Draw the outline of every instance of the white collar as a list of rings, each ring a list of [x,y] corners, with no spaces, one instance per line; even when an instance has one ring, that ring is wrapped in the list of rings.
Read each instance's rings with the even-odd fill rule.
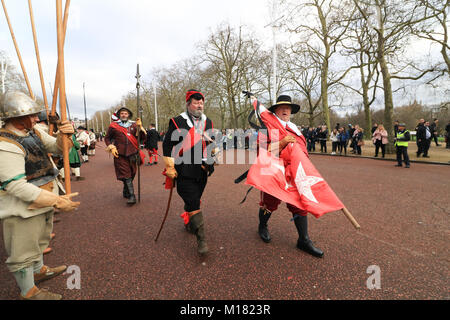
[[[187,121],[188,126],[191,128],[193,127],[193,124],[190,118],[187,113],[188,112],[184,112],[180,115]],[[201,119],[202,121],[206,121],[206,115],[204,114],[202,114]]]
[[[289,126],[289,128],[295,132],[298,136],[302,136],[301,132],[300,131],[297,126],[293,123],[289,121],[289,122],[284,121],[278,117],[274,112],[273,114],[279,121],[283,126],[284,127]]]

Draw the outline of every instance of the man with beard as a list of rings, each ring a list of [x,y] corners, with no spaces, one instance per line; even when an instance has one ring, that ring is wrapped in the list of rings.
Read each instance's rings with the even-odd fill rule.
[[[134,114],[128,109],[122,106],[115,114],[118,116],[119,120],[111,123],[105,138],[105,142],[107,146],[106,151],[111,153],[114,157],[114,164],[116,176],[118,180],[123,182],[123,197],[128,199],[127,204],[132,205],[136,204],[136,199],[133,185],[133,181],[137,171],[137,161],[139,160],[141,165],[144,162],[145,156],[138,145],[138,130],[141,142],[145,139],[147,134],[139,118],[134,122],[130,120]]]
[[[35,125],[39,121],[38,113],[44,109],[22,92],[8,92],[0,104],[0,118],[5,121],[5,126],[0,131],[0,218],[2,222],[4,243],[7,255],[6,266],[13,275],[20,289],[22,299],[33,300],[61,300],[61,295],[50,292],[46,289],[38,289],[35,284],[49,279],[61,274],[66,270],[66,265],[53,268],[44,265],[43,258],[44,250],[48,247],[53,227],[53,216],[55,207],[61,211],[71,211],[79,206],[80,202],[72,202],[71,198],[77,194],[59,196],[56,178],[59,172],[50,161],[48,154],[61,154],[64,135],[73,135],[74,129],[67,120],[58,124],[59,131],[56,137],[52,137]]]
[[[214,162],[210,154],[207,149],[207,146],[212,143],[211,134],[213,127],[212,121],[204,115],[204,95],[200,92],[196,90],[189,90],[186,94],[186,111],[169,121],[169,127],[163,142],[163,149],[164,161],[166,166],[165,175],[172,180],[176,179],[177,192],[184,201],[184,208],[185,212],[182,216],[184,219],[186,229],[190,232],[196,235],[199,254],[205,254],[208,252],[205,236],[205,231],[203,215],[200,206],[202,195],[207,183],[207,178],[211,175],[214,170]]]

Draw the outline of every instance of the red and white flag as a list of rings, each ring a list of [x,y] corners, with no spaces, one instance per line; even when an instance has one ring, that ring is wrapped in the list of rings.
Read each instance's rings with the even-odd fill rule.
[[[291,204],[312,214],[318,218],[326,213],[336,211],[345,207],[311,162],[307,154],[303,145],[304,137],[295,136],[298,142],[290,144],[284,148],[279,157],[276,156],[263,148],[259,148],[259,155],[249,171],[246,184],[250,185],[283,201]],[[263,107],[259,110],[262,119],[268,130],[269,136],[273,142],[272,137],[277,136],[276,141],[283,139],[288,134],[293,135],[282,126],[280,122],[273,114]]]

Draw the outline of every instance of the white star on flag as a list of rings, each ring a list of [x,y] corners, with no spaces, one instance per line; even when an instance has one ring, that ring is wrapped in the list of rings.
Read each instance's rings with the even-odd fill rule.
[[[305,172],[301,163],[299,163],[296,176],[295,179],[295,183],[297,187],[299,194],[304,196],[309,200],[313,202],[318,203],[318,202],[313,193],[311,189],[312,186],[322,181],[324,181],[322,178],[314,176],[307,176]]]

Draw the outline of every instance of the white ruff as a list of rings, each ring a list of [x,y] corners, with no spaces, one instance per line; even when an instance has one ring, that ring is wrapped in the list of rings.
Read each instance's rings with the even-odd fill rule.
[[[299,165],[296,176],[295,181],[299,194],[304,196],[309,200],[313,202],[318,203],[318,202],[313,193],[311,187],[316,184],[322,181],[324,181],[322,178],[314,176],[307,176],[305,172],[301,163],[299,163]]]

